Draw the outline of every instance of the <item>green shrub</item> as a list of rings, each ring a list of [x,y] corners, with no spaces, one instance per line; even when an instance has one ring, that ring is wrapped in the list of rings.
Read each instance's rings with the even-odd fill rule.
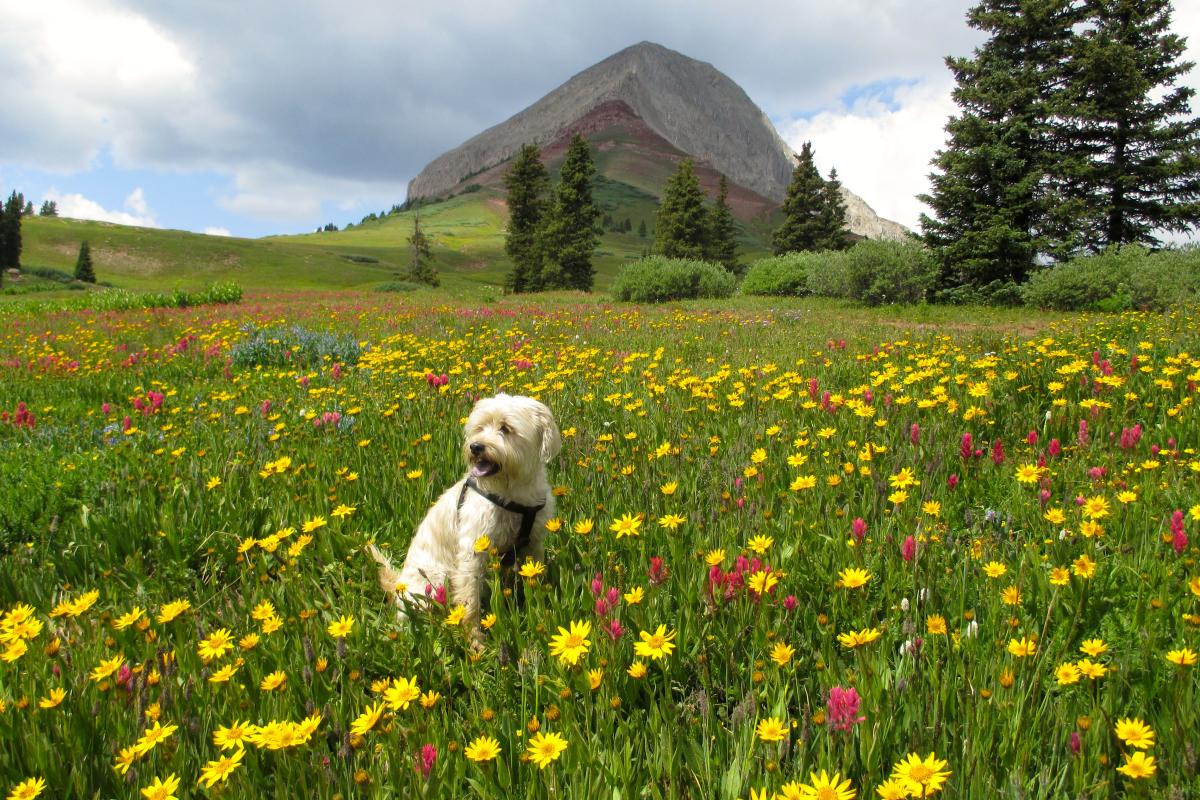
[[[1129,283],[1138,262],[1143,261],[1149,254],[1145,248],[1138,246],[1113,247],[1100,254],[1072,259],[1034,273],[1022,288],[1022,296],[1026,304],[1040,308],[1069,311],[1080,310],[1105,310],[1116,311],[1131,307]]]
[[[374,290],[378,292],[410,292],[418,290],[425,287],[421,284],[405,280],[393,280],[379,285]]]
[[[755,295],[798,296],[809,294],[808,279],[810,272],[820,268],[820,264],[826,254],[813,252],[794,252],[758,260],[751,265],[741,285],[742,294]]]
[[[612,294],[617,300],[637,302],[662,302],[672,300],[696,298],[721,298],[730,296],[736,287],[736,278],[720,265],[706,262],[681,259],[671,259],[655,255],[624,266],[613,283]]]
[[[931,296],[934,302],[952,305],[977,305],[1015,307],[1023,304],[1021,285],[1010,281],[995,280],[983,286],[961,286],[938,290]]]
[[[231,347],[230,358],[237,367],[272,366],[290,366],[311,367],[329,361],[352,365],[357,364],[363,350],[352,335],[309,330],[300,326],[262,328],[248,324],[242,330],[250,335]]]
[[[928,250],[917,243],[864,240],[845,251],[822,253],[820,262],[809,269],[808,285],[810,292],[819,295],[857,300],[870,305],[879,305],[893,303],[916,303],[924,301],[934,285],[938,271],[936,262]]]
[[[1190,246],[1185,248],[1165,250],[1149,255],[1135,263],[1128,282],[1128,295],[1132,308],[1162,311],[1200,300],[1200,247]]]

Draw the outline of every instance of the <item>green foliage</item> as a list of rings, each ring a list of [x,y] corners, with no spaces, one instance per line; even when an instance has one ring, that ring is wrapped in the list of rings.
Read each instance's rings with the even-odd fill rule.
[[[801,296],[809,293],[808,278],[810,272],[821,269],[829,253],[825,252],[808,251],[788,253],[758,260],[751,265],[742,282],[740,289],[743,295]]]
[[[725,176],[721,174],[716,202],[710,214],[707,244],[706,260],[719,263],[732,273],[741,274],[746,268],[739,263],[737,255],[737,241],[738,225],[728,205],[728,183]]]
[[[1190,117],[1189,101],[1195,92],[1182,79],[1193,65],[1181,61],[1184,40],[1169,32],[1171,5],[1168,0],[1095,2],[982,0],[969,11],[969,24],[990,37],[971,57],[946,59],[958,82],[953,94],[961,112],[947,123],[948,145],[936,155],[931,192],[921,197],[934,211],[921,222],[925,242],[939,254],[942,291],[1021,283],[1045,259],[1062,261],[1084,250],[1099,251],[1111,244],[1157,244],[1155,230],[1184,230],[1200,220],[1200,119]]]
[[[39,216],[58,217],[58,211],[56,202],[52,200],[44,200],[39,211]]]
[[[782,209],[784,219],[773,235],[774,254],[779,254],[819,249],[825,232],[821,216],[825,198],[825,183],[816,168],[811,142],[805,142],[799,155]]]
[[[1185,231],[1200,221],[1200,117],[1191,115],[1190,102],[1196,93],[1185,78],[1194,64],[1182,60],[1186,52],[1186,39],[1171,32],[1172,3],[1167,0],[1115,0],[1088,4],[1088,26],[1072,38],[1063,125],[1068,157],[1056,160],[1051,177],[1067,220],[1089,251],[1098,252],[1110,246],[1135,243],[1158,246],[1160,231]]]
[[[673,259],[658,255],[653,255],[623,267],[613,284],[612,293],[617,300],[648,303],[697,298],[722,298],[731,296],[736,287],[736,279],[720,265],[695,260]]]
[[[822,190],[822,202],[820,214],[820,236],[817,249],[842,250],[850,244],[847,238],[847,212],[836,170],[832,168],[829,179],[825,183]]]
[[[242,297],[242,290],[238,284],[231,282],[222,282],[203,290],[190,292],[177,288],[170,292],[135,292],[123,289],[108,289],[100,291],[86,291],[79,297],[34,301],[23,300],[0,304],[0,317],[18,315],[33,315],[69,311],[119,311],[152,308],[184,308],[196,306],[238,303]],[[83,283],[75,282],[69,288],[83,288]]]
[[[22,236],[22,217],[24,213],[24,197],[14,190],[6,201],[0,214],[0,270],[13,267],[19,267],[23,247]]]
[[[872,305],[898,303],[911,304],[925,301],[937,278],[937,265],[929,251],[921,245],[909,242],[902,243],[865,240],[844,251],[822,253],[825,257],[819,265],[813,265],[808,272],[808,288],[815,295],[857,300]]]
[[[1073,259],[1034,274],[1022,288],[1022,297],[1028,305],[1046,309],[1119,311],[1129,309],[1165,310],[1200,299],[1200,251],[1194,247],[1153,253],[1138,244],[1110,248],[1102,253]]]
[[[260,327],[249,325],[242,329],[248,336],[238,342],[231,348],[230,357],[235,366],[244,368],[261,366],[280,367],[313,367],[329,362],[355,366],[362,354],[362,349],[353,335],[324,331],[314,331],[298,325],[287,327]]]
[[[709,221],[703,193],[694,172],[693,162],[689,157],[679,163],[676,171],[665,183],[655,224],[655,253],[671,259],[703,259],[708,255]]]
[[[504,248],[512,264],[505,281],[506,289],[518,293],[536,290],[540,278],[541,258],[538,235],[542,220],[545,201],[543,196],[548,184],[547,174],[536,145],[531,143],[522,146],[505,177],[506,199],[509,216]]]
[[[572,139],[560,171],[560,179],[553,189],[540,231],[539,240],[542,253],[541,274],[537,289],[561,288],[591,291],[594,283],[595,270],[591,262],[599,240],[597,225],[599,212],[592,195],[592,182],[595,175],[595,167],[587,140],[577,133]]]
[[[413,231],[408,240],[410,256],[409,267],[407,277],[410,281],[436,287],[441,283],[437,272],[433,265],[433,257],[429,239],[420,228],[419,216],[413,215]]]
[[[96,283],[96,277],[88,243],[86,239],[81,243],[75,269],[74,278],[77,280],[88,283]]]

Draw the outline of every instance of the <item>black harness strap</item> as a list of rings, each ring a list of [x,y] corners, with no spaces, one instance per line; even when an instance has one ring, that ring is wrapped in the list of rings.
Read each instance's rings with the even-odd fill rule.
[[[512,513],[521,514],[521,523],[516,541],[511,549],[501,554],[501,564],[510,567],[515,564],[516,553],[527,546],[531,536],[536,515],[544,508],[545,504],[534,506],[527,506],[504,499],[479,487],[474,478],[469,476],[464,482],[457,503],[456,510],[460,510],[464,502],[467,490],[471,489],[496,505]]]

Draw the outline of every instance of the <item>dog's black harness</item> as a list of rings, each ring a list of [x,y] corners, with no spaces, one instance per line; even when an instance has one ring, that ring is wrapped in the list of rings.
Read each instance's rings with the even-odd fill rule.
[[[504,499],[479,487],[473,477],[468,476],[463,485],[457,503],[456,510],[460,510],[465,500],[467,490],[471,489],[496,505],[512,513],[521,514],[521,523],[516,540],[512,548],[501,555],[501,564],[507,567],[511,567],[515,564],[517,552],[528,546],[536,516],[546,505],[528,506]]]

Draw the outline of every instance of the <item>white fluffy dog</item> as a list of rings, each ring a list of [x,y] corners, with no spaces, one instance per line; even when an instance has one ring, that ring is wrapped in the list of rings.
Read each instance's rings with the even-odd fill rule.
[[[379,581],[385,592],[401,609],[400,616],[409,605],[427,602],[426,587],[444,587],[449,583],[451,603],[465,607],[464,626],[477,636],[482,592],[486,585],[489,551],[477,549],[477,542],[485,535],[507,565],[518,564],[529,558],[544,560],[545,522],[554,515],[555,504],[544,466],[561,451],[561,435],[549,408],[532,398],[503,394],[477,401],[466,423],[463,451],[469,468],[465,476],[441,495],[420,524],[410,544],[402,569],[397,573],[385,556],[372,546],[369,551],[379,564]]]

